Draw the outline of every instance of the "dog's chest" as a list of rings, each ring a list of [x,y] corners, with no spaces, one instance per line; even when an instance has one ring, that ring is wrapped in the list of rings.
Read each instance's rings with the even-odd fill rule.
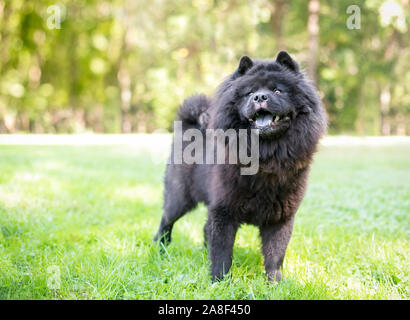
[[[236,189],[236,194],[233,198],[237,199],[234,211],[235,216],[242,222],[258,225],[270,224],[278,222],[282,219],[285,213],[284,210],[285,193],[281,189],[281,187],[273,182],[268,182],[264,183],[256,183]]]

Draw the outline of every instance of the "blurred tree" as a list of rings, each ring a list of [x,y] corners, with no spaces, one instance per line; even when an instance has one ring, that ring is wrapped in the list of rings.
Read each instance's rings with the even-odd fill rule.
[[[328,111],[331,133],[386,134],[409,134],[410,100],[410,13],[408,0],[369,0],[358,4],[361,22],[359,29],[350,29],[347,24],[351,0],[295,0],[291,2],[280,0],[229,1],[210,0],[148,1],[138,0],[62,0],[57,3],[50,0],[29,1],[17,0],[0,0],[0,132],[150,132],[157,128],[171,129],[176,109],[185,97],[196,92],[212,93],[218,83],[236,68],[239,58],[246,54],[252,57],[274,58],[279,50],[286,49],[297,59],[316,83]]]
[[[319,35],[319,15],[320,5],[319,0],[309,0],[308,6],[308,10],[309,14],[307,27],[309,36],[308,43],[308,53],[307,68],[307,72],[310,77],[314,82],[317,86],[317,63],[318,57]]]
[[[283,0],[274,0],[271,8],[270,19],[269,21],[272,28],[272,34],[274,35],[276,43],[276,47],[278,51],[286,49],[286,44],[284,40],[284,21],[286,17],[286,13],[288,9],[288,5],[287,1]]]

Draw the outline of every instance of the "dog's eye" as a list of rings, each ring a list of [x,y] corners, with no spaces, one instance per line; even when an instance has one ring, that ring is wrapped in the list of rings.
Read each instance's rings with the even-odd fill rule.
[[[277,89],[275,89],[274,92],[274,94],[281,94],[281,90]]]

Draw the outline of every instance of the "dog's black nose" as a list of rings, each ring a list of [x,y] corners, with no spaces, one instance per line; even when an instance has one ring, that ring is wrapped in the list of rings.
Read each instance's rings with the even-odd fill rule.
[[[253,101],[258,102],[263,102],[267,100],[268,98],[268,96],[264,93],[256,92],[258,93],[255,93],[253,97]]]

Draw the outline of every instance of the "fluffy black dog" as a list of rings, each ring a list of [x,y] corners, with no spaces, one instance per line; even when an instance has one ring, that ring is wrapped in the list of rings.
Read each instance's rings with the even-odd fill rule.
[[[240,165],[228,164],[176,164],[171,161],[167,166],[165,181],[164,211],[158,232],[154,239],[166,244],[171,241],[172,227],[176,221],[200,202],[204,202],[208,207],[208,219],[204,229],[205,241],[208,245],[211,262],[211,274],[213,280],[222,279],[231,267],[234,241],[238,227],[243,223],[253,224],[259,227],[263,245],[264,263],[269,280],[281,280],[281,269],[287,247],[293,228],[294,216],[304,195],[308,177],[309,168],[319,140],[326,130],[327,122],[325,111],[313,86],[299,69],[298,64],[283,50],[274,61],[252,60],[246,56],[241,58],[238,69],[221,84],[214,98],[210,99],[203,95],[196,95],[187,99],[179,110],[178,119],[182,121],[182,131],[192,128],[204,129],[248,129],[259,129],[259,171],[254,175],[240,175]]]

